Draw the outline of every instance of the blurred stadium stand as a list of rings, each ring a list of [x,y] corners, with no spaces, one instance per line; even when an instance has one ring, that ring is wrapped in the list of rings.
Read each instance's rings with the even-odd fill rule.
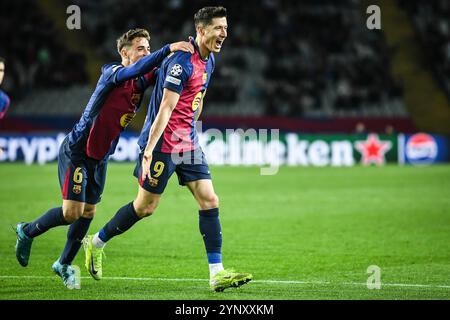
[[[398,132],[409,132],[423,130],[445,133],[445,124],[434,125],[434,119],[450,120],[450,71],[449,5],[447,1],[386,0],[378,2],[382,8],[382,30],[367,30],[366,24],[367,15],[365,11],[370,1],[358,0],[303,0],[297,1],[249,0],[224,2],[228,10],[229,36],[221,53],[216,56],[217,62],[212,84],[205,99],[206,106],[202,117],[209,126],[223,127],[230,125],[245,127],[255,126],[314,132],[353,132],[357,124],[363,122],[366,130],[383,132],[388,127]],[[0,130],[29,130],[48,127],[30,124],[46,117],[60,117],[56,124],[69,124],[77,119],[88,100],[99,75],[99,68],[104,63],[118,60],[115,43],[116,38],[129,28],[142,27],[150,30],[152,51],[160,48],[163,44],[183,39],[195,34],[192,18],[197,9],[206,5],[211,5],[211,1],[184,0],[155,1],[131,0],[127,1],[113,0],[92,1],[86,0],[17,0],[0,4],[0,34],[3,44],[0,54],[7,58],[6,80],[2,87],[12,96],[12,104],[7,118],[0,126]],[[432,73],[434,78],[410,76],[401,71],[406,61],[398,54],[410,49],[401,43],[388,19],[407,26],[407,21],[394,20],[400,12],[411,19],[415,36],[421,39],[422,46],[414,49],[425,54],[425,61],[410,60],[421,64],[424,74]],[[82,16],[82,31],[72,31],[65,29],[66,7],[72,4],[80,5]],[[437,115],[433,115],[433,106],[422,101],[418,95],[425,95],[413,86],[422,87],[434,96],[447,95],[445,99],[437,102]],[[134,127],[137,131],[146,113],[142,112]],[[429,111],[427,117],[422,116],[423,108]],[[434,80],[439,81],[440,86],[432,86]]]
[[[6,74],[3,87],[14,99],[14,105],[35,89],[57,88],[62,89],[78,84],[85,84],[87,80],[85,69],[85,57],[66,48],[64,43],[55,36],[59,32],[52,21],[40,10],[35,1],[25,0],[17,0],[0,2],[0,37],[2,44],[0,51],[0,55],[6,58],[7,64]]]
[[[450,96],[450,6],[450,2],[445,0],[431,0],[427,1],[411,0],[399,0],[399,2],[412,18],[416,30],[419,38],[426,52],[426,59],[446,93]]]

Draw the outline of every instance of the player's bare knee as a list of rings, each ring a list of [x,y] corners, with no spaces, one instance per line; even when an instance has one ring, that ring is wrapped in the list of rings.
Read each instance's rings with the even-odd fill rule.
[[[136,213],[139,218],[143,218],[151,216],[153,214],[154,210],[152,207],[142,207],[144,208],[136,209]]]
[[[202,198],[200,202],[201,209],[204,210],[216,208],[220,207],[219,206],[219,200],[218,196],[214,193],[212,193]]]
[[[94,216],[96,211],[95,208],[85,208],[84,213],[83,211],[82,217],[89,219],[92,219]]]
[[[136,213],[139,218],[143,218],[151,216],[154,212],[155,211],[158,204],[156,201],[154,201],[149,204],[138,206],[135,209]]]
[[[64,218],[68,223],[72,223],[74,222],[80,218],[83,212],[80,209],[76,208],[68,208],[64,210],[63,211]]]

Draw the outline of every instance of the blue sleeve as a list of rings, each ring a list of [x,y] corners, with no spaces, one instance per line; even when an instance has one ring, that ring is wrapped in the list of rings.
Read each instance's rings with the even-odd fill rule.
[[[148,87],[153,85],[154,86],[156,82],[158,70],[158,68],[154,68],[150,73],[148,73],[140,78],[143,80],[143,87],[140,89],[145,90],[148,88]]]
[[[0,90],[0,119],[2,119],[5,115],[10,103],[10,100],[7,94]]]
[[[165,78],[163,87],[175,92],[179,94],[181,93],[185,85],[189,79],[192,73],[193,68],[190,59],[186,59],[187,55],[181,55],[174,59],[169,63],[164,76]],[[188,55],[189,58],[192,55]]]
[[[144,75],[149,72],[153,69],[161,64],[164,59],[170,52],[170,45],[167,45],[159,50],[149,55],[142,58],[135,63],[126,67],[122,67],[112,70],[117,71],[112,73],[114,73],[113,82],[116,83],[122,82],[136,77]]]
[[[214,58],[211,53],[211,59],[207,65],[206,69],[207,77],[206,81],[204,85],[204,89],[207,89],[209,85],[211,78],[215,68],[215,62]]]
[[[214,54],[211,53],[211,66],[212,64],[211,70],[211,74],[214,72],[215,68],[215,58]]]

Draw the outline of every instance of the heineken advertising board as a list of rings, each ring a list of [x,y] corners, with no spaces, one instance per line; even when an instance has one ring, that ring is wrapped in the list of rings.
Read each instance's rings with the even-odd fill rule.
[[[211,139],[207,136],[203,136],[204,150],[210,164],[255,165],[276,164],[294,166],[352,166],[360,162],[367,164],[373,163],[381,165],[387,162],[398,162],[397,136],[381,136],[376,134],[364,135],[304,135],[292,133],[278,135],[274,140],[273,135],[269,134],[255,138],[246,136],[242,134],[231,134],[222,139]]]

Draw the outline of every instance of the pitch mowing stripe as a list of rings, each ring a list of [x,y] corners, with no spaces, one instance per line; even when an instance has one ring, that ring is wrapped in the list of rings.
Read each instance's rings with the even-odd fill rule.
[[[346,282],[337,283],[339,282],[320,281],[309,281],[287,280],[252,280],[253,283],[274,284],[287,284],[310,285],[344,285],[363,286],[367,286],[367,283]],[[134,277],[104,277],[101,279],[110,280],[141,281],[159,281],[182,282],[207,282],[209,279],[183,278],[156,278]],[[381,287],[413,287],[436,288],[450,289],[450,285],[442,285],[420,284],[412,284],[390,283],[381,283]],[[56,277],[54,276],[26,276],[4,275],[0,275],[0,279],[11,279],[24,278],[33,279],[48,279]],[[89,279],[92,277],[80,277],[83,279]]]

